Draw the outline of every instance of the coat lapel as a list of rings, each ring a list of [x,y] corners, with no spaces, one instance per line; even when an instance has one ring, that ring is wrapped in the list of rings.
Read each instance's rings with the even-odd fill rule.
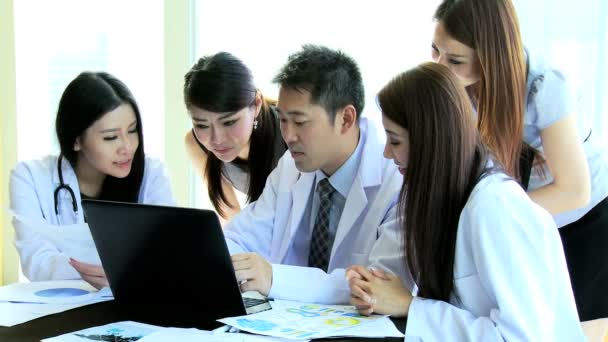
[[[369,187],[374,187],[380,185],[382,179],[383,157],[382,153],[383,143],[379,138],[375,126],[369,124],[369,122],[366,118],[362,118],[360,123],[361,131],[361,143],[363,144],[356,177],[347,197],[337,230],[331,253],[330,262],[343,241],[350,231],[354,229],[354,225],[359,218],[367,211],[368,200],[366,190]],[[359,231],[359,229],[354,230]]]
[[[304,212],[307,206],[311,189],[314,187],[315,173],[301,173],[300,177],[296,183],[293,186],[291,193],[291,202],[292,200],[291,212],[289,213],[288,230],[283,236],[283,240],[280,247],[279,260],[283,260],[285,257],[288,249],[292,242],[293,238],[299,227],[303,217]]]

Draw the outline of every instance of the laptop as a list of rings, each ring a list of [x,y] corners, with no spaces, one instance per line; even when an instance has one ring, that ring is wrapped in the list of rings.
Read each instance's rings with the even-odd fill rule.
[[[85,216],[116,302],[123,307],[133,309],[148,316],[142,320],[164,325],[208,328],[210,322],[220,318],[243,315],[271,309],[267,300],[257,292],[248,292],[241,294],[222,229],[216,213],[210,210],[91,200],[82,200]]]

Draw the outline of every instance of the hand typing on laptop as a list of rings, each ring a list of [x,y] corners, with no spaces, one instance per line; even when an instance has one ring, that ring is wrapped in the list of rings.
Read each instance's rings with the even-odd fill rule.
[[[217,214],[210,210],[117,202],[84,199],[82,203],[90,230],[104,269],[92,265],[84,265],[80,262],[71,262],[87,281],[98,280],[109,281],[116,303],[143,313],[145,321],[153,324],[183,327],[196,327],[208,329],[206,322],[220,318],[239,316],[270,309],[270,305],[258,292],[256,297],[242,292],[234,267]],[[246,256],[241,268],[259,270]],[[246,287],[257,284],[260,277],[249,274],[240,277],[252,280]],[[154,298],[153,309],[144,304],[150,303],[150,298]],[[205,260],[205,267],[198,267],[200,260]],[[267,274],[271,277],[271,270],[268,264]],[[213,281],[209,281],[209,274],[213,274]],[[159,279],[159,269],[163,274]],[[96,281],[94,286],[101,286]]]
[[[253,291],[257,291],[266,297],[270,290],[272,283],[272,266],[261,256],[255,253],[241,253],[230,256],[235,270],[237,280],[240,285],[241,292]]]

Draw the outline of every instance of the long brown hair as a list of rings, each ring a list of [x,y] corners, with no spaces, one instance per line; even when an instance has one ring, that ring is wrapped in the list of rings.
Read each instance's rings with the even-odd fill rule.
[[[523,146],[523,130],[527,73],[524,48],[521,38],[518,21],[514,7],[510,0],[444,0],[435,12],[435,19],[441,22],[450,36],[476,51],[480,66],[480,81],[469,90],[477,104],[478,126],[482,141],[490,148],[498,160],[509,174],[519,180],[521,176],[519,167],[520,157]]]
[[[488,154],[484,149],[475,125],[471,106],[465,90],[460,84],[458,78],[445,66],[434,63],[426,63],[399,75],[384,86],[378,95],[378,102],[383,115],[409,132],[409,161],[399,199],[399,215],[404,233],[404,250],[406,261],[419,288],[419,296],[447,301],[453,288],[453,274],[456,239],[460,214],[473,188],[486,170]]]

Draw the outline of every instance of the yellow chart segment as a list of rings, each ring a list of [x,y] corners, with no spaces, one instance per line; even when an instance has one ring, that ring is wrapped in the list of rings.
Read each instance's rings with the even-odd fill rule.
[[[360,324],[360,320],[350,317],[338,317],[340,318],[335,318],[326,320],[325,323],[326,324],[330,326],[337,327],[348,327]]]

